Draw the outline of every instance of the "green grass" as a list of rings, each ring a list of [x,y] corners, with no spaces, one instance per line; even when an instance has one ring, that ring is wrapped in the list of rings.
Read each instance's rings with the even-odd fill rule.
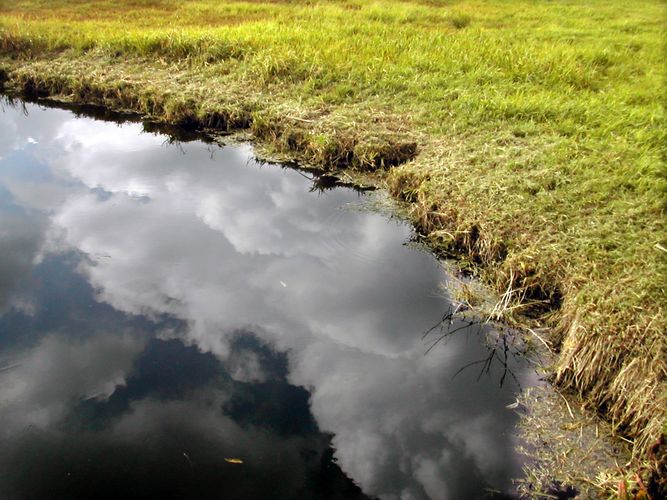
[[[661,1],[590,0],[586,1],[365,1],[243,2],[160,0],[109,1],[17,0],[0,2],[0,74],[6,70],[8,85],[141,112],[162,120],[224,129],[247,128],[276,151],[312,164],[374,169],[397,164],[388,173],[380,169],[375,178],[398,197],[412,202],[413,217],[439,250],[459,256],[515,305],[521,303],[533,326],[552,326],[554,345],[561,350],[555,371],[558,382],[583,394],[596,411],[604,412],[620,432],[636,441],[636,454],[641,457],[662,432],[667,404],[665,388],[665,250],[665,176],[664,63],[665,11]]]

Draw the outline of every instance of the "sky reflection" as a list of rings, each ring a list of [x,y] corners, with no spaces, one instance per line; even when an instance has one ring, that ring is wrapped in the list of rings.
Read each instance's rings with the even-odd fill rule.
[[[198,142],[170,146],[164,136],[142,133],[140,123],[116,124],[75,117],[69,112],[27,105],[28,114],[8,106],[0,116],[0,315],[0,419],[8,424],[0,431],[0,484],[20,497],[40,496],[41,488],[67,488],[81,496],[96,494],[92,480],[137,485],[135,492],[180,492],[182,496],[220,495],[266,497],[283,498],[309,497],[346,498],[361,495],[330,460],[332,444],[341,470],[369,495],[399,499],[478,498],[488,489],[506,489],[517,467],[510,430],[516,416],[504,406],[514,401],[515,381],[510,378],[499,388],[499,366],[478,380],[479,370],[471,369],[454,376],[461,367],[488,354],[475,332],[458,334],[426,354],[422,333],[435,324],[450,305],[438,290],[446,277],[433,257],[404,246],[411,233],[407,225],[361,208],[367,198],[347,189],[311,193],[309,181],[293,170],[255,164],[248,146],[217,148]],[[223,460],[228,455],[244,457],[244,464],[235,468]],[[30,482],[29,475],[49,470],[41,486]],[[523,378],[524,369],[513,363],[514,374]],[[86,479],[71,479],[71,468]]]

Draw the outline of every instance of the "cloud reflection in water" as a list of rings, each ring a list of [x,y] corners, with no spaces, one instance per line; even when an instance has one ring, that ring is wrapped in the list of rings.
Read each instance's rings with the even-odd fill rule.
[[[363,202],[353,190],[339,189],[321,194],[309,191],[308,181],[292,170],[254,164],[248,147],[211,148],[196,142],[170,148],[162,136],[140,133],[140,124],[115,125],[30,106],[28,118],[11,109],[0,115],[2,130],[11,130],[12,140],[0,140],[1,221],[24,218],[23,222],[3,224],[2,247],[13,249],[14,261],[0,268],[0,298],[11,310],[0,321],[21,314],[18,288],[45,260],[60,255],[77,255],[75,267],[96,297],[94,311],[106,306],[106,332],[73,341],[66,325],[44,334],[22,350],[23,363],[17,368],[1,374],[0,415],[13,418],[25,411],[27,423],[56,433],[47,437],[30,434],[17,449],[54,449],[77,454],[55,430],[79,411],[84,415],[108,414],[108,424],[97,436],[100,448],[144,458],[149,476],[155,441],[141,442],[144,433],[163,436],[168,449],[172,439],[207,440],[199,449],[231,446],[233,453],[246,453],[259,464],[277,448],[295,461],[317,434],[310,430],[308,443],[293,444],[262,427],[268,424],[231,416],[227,403],[241,387],[264,386],[277,378],[283,388],[308,388],[310,409],[319,430],[332,433],[339,466],[367,493],[385,498],[474,498],[488,487],[505,489],[517,466],[510,431],[515,416],[503,407],[514,399],[512,382],[499,389],[497,377],[477,379],[477,372],[469,369],[454,377],[459,368],[486,355],[476,335],[459,334],[426,355],[421,334],[438,321],[449,304],[437,291],[446,277],[433,258],[404,246],[410,228],[383,215],[353,208]],[[222,386],[213,374],[178,397],[162,399],[151,393],[127,395],[144,355],[156,341],[196,347],[202,357],[213,356],[227,379]],[[265,479],[284,474],[287,497],[314,481],[308,460],[299,472],[268,468],[254,471]],[[238,348],[239,331],[250,332],[275,351]],[[277,376],[265,360],[288,352],[284,375]],[[121,397],[127,396],[118,413],[101,408]],[[223,467],[220,456],[204,460],[208,466]],[[245,414],[261,413],[252,397]],[[34,314],[43,316],[48,303],[36,303]],[[4,350],[8,360],[19,351],[15,346]],[[322,456],[327,444],[318,443],[316,455]],[[94,439],[87,429],[77,440]]]

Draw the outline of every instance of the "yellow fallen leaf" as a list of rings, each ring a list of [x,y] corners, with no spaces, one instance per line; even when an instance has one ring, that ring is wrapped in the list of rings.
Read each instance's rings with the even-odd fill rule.
[[[234,464],[242,464],[244,463],[242,459],[238,458],[229,458],[225,457],[224,460],[229,463]]]

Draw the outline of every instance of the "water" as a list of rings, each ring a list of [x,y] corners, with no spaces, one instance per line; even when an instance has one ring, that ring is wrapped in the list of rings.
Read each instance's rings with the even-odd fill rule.
[[[0,116],[0,448],[0,494],[4,498],[322,498],[455,499],[501,497],[489,491],[509,491],[520,466],[511,431],[517,415],[504,407],[514,401],[518,386],[531,375],[521,360],[488,349],[478,324],[458,332],[425,353],[440,331],[421,338],[451,307],[440,286],[448,278],[433,257],[406,244],[412,234],[407,224],[362,208],[379,196],[341,187],[325,191],[314,189],[310,174],[255,162],[248,146],[217,147],[200,141],[178,143],[161,134],[144,132],[140,123],[113,123],[31,105],[5,106]]]

